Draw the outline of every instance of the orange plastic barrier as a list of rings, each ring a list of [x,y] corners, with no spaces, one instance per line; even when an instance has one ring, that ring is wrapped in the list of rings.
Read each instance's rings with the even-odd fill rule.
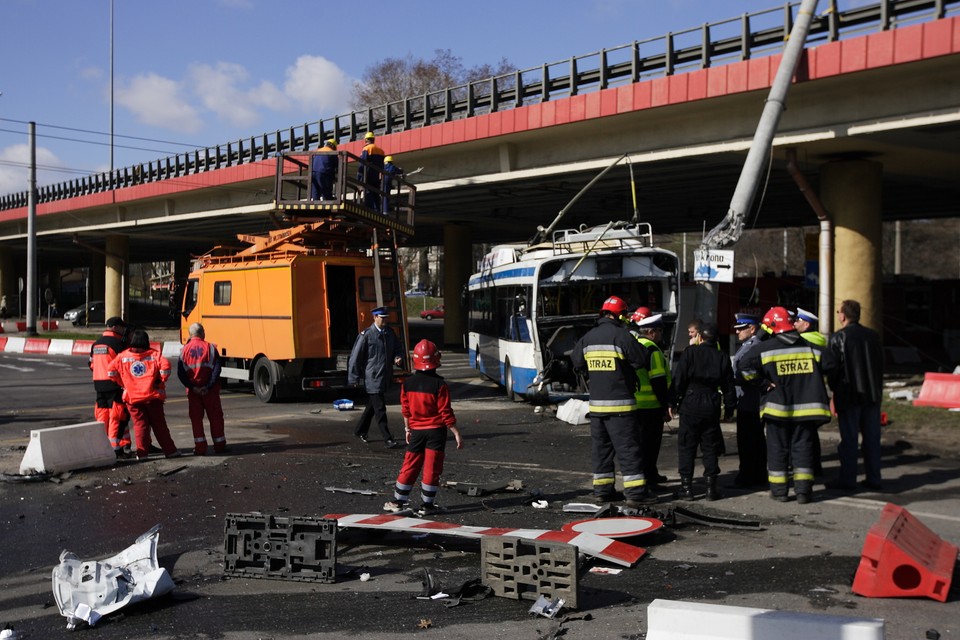
[[[883,509],[879,522],[872,526],[866,537],[859,566],[853,582],[853,593],[869,597],[911,597],[922,596],[945,602],[949,591],[958,552],[957,546],[944,541],[902,507],[888,503]]]
[[[916,406],[931,406],[949,408],[960,408],[960,375],[948,373],[929,373],[925,374],[919,397],[912,402]]]

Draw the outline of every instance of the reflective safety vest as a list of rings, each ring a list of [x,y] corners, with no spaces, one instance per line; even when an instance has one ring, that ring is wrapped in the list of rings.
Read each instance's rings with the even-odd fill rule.
[[[645,347],[649,356],[649,369],[636,369],[638,386],[635,396],[637,409],[648,409],[661,408],[665,406],[658,398],[653,386],[658,378],[665,378],[664,392],[669,389],[672,379],[664,354],[656,343],[644,336],[633,333],[639,343]]]
[[[822,347],[826,347],[828,342],[826,337],[818,331],[808,331],[800,334],[803,339],[814,345]]]
[[[761,417],[788,422],[811,422],[822,424],[829,422],[832,416],[823,375],[833,371],[836,366],[836,359],[830,350],[821,348],[801,339],[797,332],[779,334],[755,347],[745,357],[743,363],[743,380],[760,384],[762,390],[760,411]]]
[[[135,405],[157,400],[166,400],[165,384],[171,373],[171,366],[168,360],[154,349],[141,350],[127,349],[118,355],[109,366],[108,375],[124,388],[123,398],[126,403]]]

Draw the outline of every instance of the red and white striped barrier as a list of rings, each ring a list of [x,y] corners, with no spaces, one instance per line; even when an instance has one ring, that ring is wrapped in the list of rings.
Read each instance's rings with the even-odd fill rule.
[[[536,529],[518,529],[469,526],[390,514],[377,515],[373,514],[328,514],[321,517],[328,519],[336,519],[340,527],[368,528],[413,533],[431,533],[468,538],[480,538],[486,536],[520,537],[524,539],[566,543],[576,546],[581,553],[627,567],[632,566],[646,553],[645,549],[595,534]]]
[[[8,335],[1,335],[0,340],[0,352],[48,355],[62,355],[89,356],[94,340],[79,340],[27,337]],[[179,342],[151,342],[151,347],[169,358],[179,356],[181,346]]]

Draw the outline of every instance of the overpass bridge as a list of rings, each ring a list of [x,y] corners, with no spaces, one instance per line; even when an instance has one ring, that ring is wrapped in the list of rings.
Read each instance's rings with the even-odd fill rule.
[[[725,213],[798,5],[787,4],[770,10],[593,53],[316,122],[39,189],[37,222],[40,270],[89,264],[91,251],[135,256],[138,261],[179,260],[179,264],[240,233],[259,233],[277,225],[274,187],[277,155],[315,150],[323,139],[334,137],[348,153],[359,153],[365,131],[376,131],[379,144],[408,169],[418,166],[415,245],[447,244],[448,293],[452,296],[471,269],[469,243],[529,239],[537,225],[546,225],[588,181],[625,152],[628,163],[607,173],[572,210],[562,226],[600,223],[634,213],[628,175],[637,178],[639,215],[658,232],[698,231],[719,221]],[[816,220],[786,170],[786,149],[794,149],[815,191],[828,195],[834,208],[865,201],[872,210],[854,204],[854,217],[878,228],[880,220],[956,217],[960,187],[960,0],[886,0],[842,12],[832,2],[815,20],[776,138],[756,228],[812,225]],[[26,249],[27,194],[0,196],[0,290],[11,293]]]

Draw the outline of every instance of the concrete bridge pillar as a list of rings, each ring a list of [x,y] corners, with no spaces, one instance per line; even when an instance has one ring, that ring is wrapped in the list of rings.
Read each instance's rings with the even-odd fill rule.
[[[106,252],[104,278],[105,319],[115,316],[125,317],[126,292],[129,288],[128,280],[129,246],[129,239],[126,235],[111,234],[106,237]]]
[[[463,336],[466,331],[466,311],[460,303],[462,293],[472,273],[472,243],[469,225],[447,224],[444,227],[444,269],[443,288],[445,309],[444,330],[444,345],[463,347]]]
[[[105,278],[106,264],[105,256],[99,253],[93,253],[91,256],[91,264],[88,273],[89,301],[104,299]]]
[[[837,309],[840,302],[846,299],[858,300],[862,306],[861,324],[882,333],[882,164],[867,160],[847,160],[824,164],[820,169],[821,201],[833,217],[835,238],[833,264],[834,281],[833,310]],[[835,314],[826,322],[821,318],[821,329],[836,331]]]

